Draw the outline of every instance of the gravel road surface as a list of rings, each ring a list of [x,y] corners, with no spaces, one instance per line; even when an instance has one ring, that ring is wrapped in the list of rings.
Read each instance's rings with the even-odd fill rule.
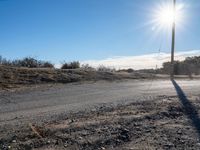
[[[93,83],[88,83],[57,85],[46,88],[42,88],[40,87],[29,90],[28,89],[16,92],[0,92],[0,125],[27,121],[47,118],[51,118],[62,113],[68,113],[72,111],[77,111],[85,109],[92,109],[93,107],[103,103],[119,103],[127,101],[134,101],[151,100],[158,96],[166,95],[167,96],[172,96],[177,95],[174,86],[170,80],[161,80],[147,81],[148,80],[141,81],[131,80],[122,81],[112,82],[101,81]],[[182,89],[186,95],[194,95],[200,93],[200,80],[177,80],[177,82]]]

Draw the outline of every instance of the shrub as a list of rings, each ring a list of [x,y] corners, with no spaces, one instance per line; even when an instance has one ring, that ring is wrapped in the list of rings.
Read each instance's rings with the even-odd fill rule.
[[[196,75],[200,74],[200,56],[196,56],[194,57],[188,57],[183,61],[174,61],[174,74],[177,75],[187,75],[191,76],[192,74],[196,74]],[[169,74],[171,69],[171,64],[170,62],[167,62],[163,63],[163,68],[161,68],[162,73],[166,73]]]
[[[40,67],[40,61],[37,60],[31,57],[27,57],[21,60],[16,60],[15,65],[21,67],[36,68]]]
[[[54,68],[54,65],[51,63],[47,61],[46,61],[42,63],[41,67],[44,68]]]
[[[88,64],[84,64],[80,67],[85,70],[95,71],[95,68],[92,67]]]
[[[3,65],[17,67],[21,67],[36,68],[54,68],[54,65],[51,63],[47,61],[44,61],[38,60],[34,58],[30,57],[26,57],[22,59],[12,60],[13,61],[9,60],[8,60],[4,58],[1,55],[0,57],[0,64]]]
[[[12,64],[12,62],[11,61],[6,59],[1,56],[0,57],[0,64],[3,65],[11,66]]]
[[[64,62],[61,67],[61,69],[75,69],[80,68],[80,64],[79,61],[72,61],[74,62],[70,62],[68,63]]]
[[[97,69],[97,71],[104,72],[115,72],[116,71],[115,68],[110,68],[103,65],[100,65]]]
[[[128,69],[127,70],[128,73],[133,73],[135,71],[131,68],[130,68]]]

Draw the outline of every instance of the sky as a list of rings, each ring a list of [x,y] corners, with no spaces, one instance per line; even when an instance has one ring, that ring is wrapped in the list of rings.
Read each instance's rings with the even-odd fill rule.
[[[21,58],[29,56],[44,60],[49,60],[58,66],[61,61],[70,61],[77,60],[86,63],[90,63],[96,66],[102,64],[111,66],[114,64],[104,62],[111,59],[115,61],[114,66],[120,67],[120,63],[117,59],[128,58],[140,58],[144,66],[149,64],[143,61],[147,56],[154,58],[159,50],[161,54],[169,55],[170,52],[171,34],[170,30],[163,27],[160,29],[154,21],[155,14],[160,6],[166,3],[172,2],[172,0],[0,0],[0,55],[9,59]],[[177,4],[182,4],[182,21],[177,25],[176,34],[176,50],[177,54],[189,55],[199,55],[200,45],[200,12],[200,0],[177,0]],[[127,62],[125,66],[130,67],[131,62],[126,59],[122,60]]]

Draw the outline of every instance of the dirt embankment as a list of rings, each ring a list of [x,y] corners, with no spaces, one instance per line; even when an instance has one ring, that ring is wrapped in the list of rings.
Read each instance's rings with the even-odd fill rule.
[[[41,84],[44,83],[67,83],[80,81],[97,80],[108,80],[108,81],[124,79],[139,79],[148,78],[152,77],[152,75],[137,73],[117,72],[103,72],[95,71],[80,69],[63,70],[59,69],[39,69],[21,68],[2,66],[0,64],[0,89],[11,88],[27,85]]]
[[[200,149],[200,145],[199,138],[200,132],[197,125],[194,122],[198,115],[198,111],[190,109],[191,105],[195,107],[196,110],[200,110],[200,95],[188,97],[191,103],[182,104],[178,97],[174,96],[169,97],[165,96],[159,96],[156,100],[141,102],[136,102],[129,104],[121,104],[116,106],[112,105],[103,105],[91,110],[63,115],[57,118],[56,120],[40,124],[29,124],[22,126],[17,126],[9,127],[7,126],[1,127],[0,134],[0,149],[19,149],[23,150],[32,149],[45,150],[49,149],[56,150],[66,149],[72,150],[81,149],[85,150],[102,149],[100,150],[109,149],[121,150],[156,149]],[[193,118],[188,114],[194,114]]]

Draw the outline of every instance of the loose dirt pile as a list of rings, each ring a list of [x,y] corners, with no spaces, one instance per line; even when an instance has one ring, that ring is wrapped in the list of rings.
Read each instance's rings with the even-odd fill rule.
[[[200,132],[193,119],[198,117],[198,112],[188,109],[186,104],[183,105],[177,96],[172,97],[161,96],[152,101],[138,102],[127,104],[121,104],[116,106],[112,105],[102,105],[94,109],[80,112],[62,115],[53,121],[43,123],[20,125],[11,127],[7,126],[1,127],[0,132],[0,149],[18,149],[22,150],[35,149],[43,150],[48,149],[56,150],[61,149],[67,149],[71,150],[82,149],[87,150],[102,149],[100,150],[109,149],[121,150],[155,149],[200,149],[200,143],[199,139]],[[200,95],[196,96],[192,96],[188,98],[196,110],[200,110]],[[191,119],[188,111],[191,111],[196,117],[192,118]]]

